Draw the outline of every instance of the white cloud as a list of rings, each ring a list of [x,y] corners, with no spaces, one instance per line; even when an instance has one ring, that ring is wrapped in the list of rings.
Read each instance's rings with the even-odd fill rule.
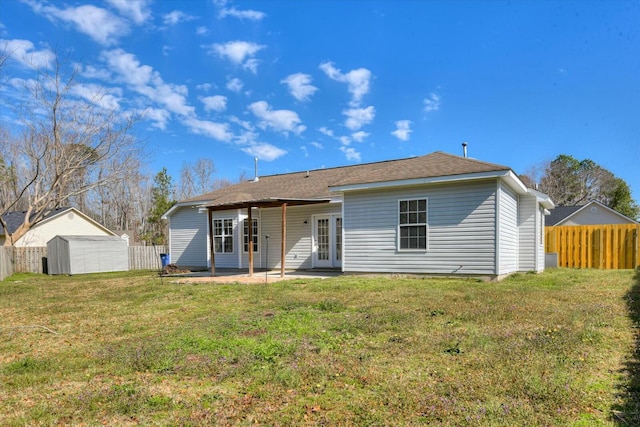
[[[351,147],[341,146],[340,149],[345,155],[346,159],[349,160],[359,162],[361,161],[361,155],[358,151]]]
[[[226,85],[227,89],[233,92],[239,93],[242,89],[244,85],[242,81],[238,78],[233,78],[229,79]]]
[[[249,105],[248,108],[255,116],[261,120],[259,126],[264,129],[269,128],[285,134],[292,132],[298,135],[306,129],[306,126],[302,125],[299,117],[296,112],[289,110],[272,110],[270,105],[264,101],[258,101]]]
[[[154,71],[153,68],[147,65],[142,65],[133,54],[128,53],[121,49],[116,49],[109,51],[104,51],[101,56],[102,58],[116,75],[119,80],[127,84],[136,92],[145,96],[151,100],[164,106],[170,111],[179,115],[188,116],[194,114],[195,108],[189,105],[186,98],[188,94],[187,86],[165,83],[158,72]]]
[[[55,58],[55,54],[49,49],[36,50],[34,45],[31,41],[19,39],[8,40],[0,39],[0,47],[4,52],[24,65],[35,69],[42,68],[50,68]]]
[[[412,122],[409,120],[400,120],[395,122],[396,127],[397,129],[390,133],[400,140],[405,141],[409,140],[410,134],[412,131],[410,128]]]
[[[271,144],[262,142],[256,142],[247,147],[242,148],[242,151],[254,157],[257,157],[262,160],[267,161],[272,161],[286,154],[286,151],[275,146]]]
[[[292,96],[293,96],[299,101],[308,101],[310,97],[318,90],[318,88],[310,84],[312,79],[310,75],[301,73],[296,73],[288,76],[280,82],[287,85]]]
[[[245,62],[242,66],[243,69],[248,70],[255,74],[257,74],[257,70],[258,64],[261,62],[257,59],[253,58],[246,60]]]
[[[244,121],[235,116],[230,116],[229,119],[230,122],[235,123],[252,133],[255,129],[254,125],[250,122],[248,121]],[[250,140],[255,140],[255,137],[257,137],[257,134],[253,134],[256,136]]]
[[[215,54],[224,59],[227,59],[237,65],[243,66],[243,68],[248,69],[255,73],[258,62],[259,61],[253,58],[256,53],[265,48],[265,46],[250,42],[242,41],[232,41],[224,44],[215,43],[211,45],[207,46],[209,54]]]
[[[69,7],[62,9],[34,1],[26,1],[35,12],[43,15],[52,22],[59,21],[73,24],[77,30],[87,35],[100,44],[108,46],[115,44],[119,38],[129,33],[129,27],[128,22],[105,9],[90,5],[84,5],[76,7]]]
[[[171,12],[163,15],[163,22],[165,25],[172,26],[176,25],[182,22],[186,22],[195,19],[195,17],[189,15],[179,10],[175,10]]]
[[[206,83],[202,84],[196,85],[196,89],[199,90],[201,90],[207,92],[213,88],[215,86],[210,83]]]
[[[440,107],[440,97],[436,94],[435,93],[431,93],[428,97],[424,99],[424,111],[427,112],[438,111]]]
[[[344,74],[338,69],[334,67],[333,62],[322,62],[319,67],[327,76],[333,80],[340,82],[347,83],[349,92],[351,93],[352,97],[350,104],[351,106],[355,107],[359,105],[363,96],[369,92],[369,85],[371,78],[371,72],[365,68],[361,68],[349,71],[348,73]]]
[[[122,14],[130,19],[138,25],[143,23],[152,15],[149,6],[152,0],[107,0],[107,2],[117,9]]]
[[[313,141],[309,143],[311,145],[318,149],[322,149],[324,148],[322,144],[318,142],[314,141]]]
[[[83,83],[76,83],[72,88],[72,93],[106,110],[120,110],[120,102],[122,98],[122,90],[119,88],[106,88],[100,85]]]
[[[223,8],[219,11],[218,16],[220,19],[224,18],[228,16],[234,17],[240,19],[246,19],[254,21],[259,21],[265,18],[266,14],[263,12],[252,10],[239,10],[233,7],[229,8]]]
[[[343,113],[347,118],[345,122],[345,126],[350,129],[354,131],[358,130],[365,125],[371,123],[375,117],[375,108],[372,106],[364,108],[354,108],[343,110]]]
[[[80,63],[74,64],[79,74],[84,77],[89,79],[110,80],[112,76],[111,72],[107,69],[101,67],[99,68],[95,67],[91,65],[84,65]]]
[[[202,26],[198,26],[196,29],[196,34],[200,36],[202,36],[206,35],[211,31],[206,27]]]
[[[351,138],[347,136],[342,136],[337,138],[341,143],[344,146],[349,146],[351,143]]]
[[[200,98],[205,107],[205,111],[212,111],[221,112],[226,109],[227,97],[220,95],[211,96]]]
[[[165,109],[148,108],[140,112],[140,115],[145,119],[153,122],[153,127],[163,130],[165,130],[171,115],[171,113]]]
[[[233,137],[232,133],[228,129],[228,125],[225,123],[219,123],[205,120],[201,120],[194,117],[188,117],[183,120],[183,122],[193,133],[200,134],[213,138],[217,140],[226,142],[231,141]]]
[[[363,142],[365,138],[369,136],[371,134],[363,131],[359,131],[351,134],[351,136],[353,140],[359,142]]]
[[[333,138],[335,137],[333,131],[325,127],[322,127],[318,129],[318,130],[325,135]]]

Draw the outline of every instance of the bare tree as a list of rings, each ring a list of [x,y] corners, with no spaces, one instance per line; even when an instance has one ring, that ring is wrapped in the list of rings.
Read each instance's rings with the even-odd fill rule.
[[[4,245],[12,245],[51,210],[69,203],[81,201],[85,204],[85,196],[91,191],[121,179],[139,165],[129,159],[141,158],[140,143],[130,134],[137,117],[119,113],[117,109],[104,107],[103,94],[98,93],[90,97],[78,97],[74,91],[77,85],[75,70],[65,74],[64,65],[57,57],[53,68],[40,70],[38,77],[25,86],[21,95],[25,102],[17,113],[21,128],[4,142],[7,146],[4,162],[13,168],[17,181],[14,187],[15,198],[0,200],[0,224],[7,229],[1,218],[4,213],[23,206],[25,211],[22,223],[14,232],[8,234]]]
[[[184,199],[215,190],[215,180],[212,178],[216,171],[213,160],[204,158],[200,158],[193,163],[184,163],[181,169],[178,195],[178,199]]]

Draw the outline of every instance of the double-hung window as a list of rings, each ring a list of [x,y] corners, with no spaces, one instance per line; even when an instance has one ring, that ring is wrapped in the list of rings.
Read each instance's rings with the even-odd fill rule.
[[[400,250],[427,250],[427,198],[421,199],[399,200],[399,239],[398,246]]]
[[[259,232],[258,225],[258,221],[256,218],[252,218],[252,229],[253,251],[254,253],[258,252]],[[249,250],[249,228],[248,226],[249,222],[248,218],[243,220],[243,250],[246,254]]]
[[[216,253],[233,253],[233,219],[213,219],[213,227],[214,249]]]

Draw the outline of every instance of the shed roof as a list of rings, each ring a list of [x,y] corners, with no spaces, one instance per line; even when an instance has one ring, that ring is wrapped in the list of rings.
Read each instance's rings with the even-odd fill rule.
[[[436,152],[423,156],[356,165],[263,176],[256,180],[246,181],[192,198],[181,201],[179,205],[203,203],[208,206],[231,207],[253,202],[264,205],[271,201],[275,204],[281,202],[296,204],[330,201],[336,195],[331,192],[331,187],[356,184],[399,181],[420,178],[441,177],[490,172],[510,171],[510,167],[453,155],[442,152]]]
[[[118,236],[106,236],[84,235],[57,235],[51,240],[58,238],[70,242],[76,241],[81,242],[122,242],[126,243],[125,240]]]

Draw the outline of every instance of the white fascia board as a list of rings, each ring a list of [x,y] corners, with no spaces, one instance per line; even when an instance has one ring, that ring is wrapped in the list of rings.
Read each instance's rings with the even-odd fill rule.
[[[509,181],[514,179],[522,185],[523,191],[526,195],[526,188],[512,171],[497,171],[446,176],[419,178],[412,179],[391,181],[367,183],[356,184],[337,186],[333,186],[328,189],[333,192],[342,192],[360,190],[378,189],[405,186],[409,186],[427,184],[443,183],[464,181],[497,178],[507,178]],[[514,178],[509,179],[510,175]],[[513,188],[518,190],[520,187]]]
[[[161,216],[161,219],[169,219],[173,212],[179,208],[186,207],[193,207],[191,208],[199,207],[204,205],[209,202],[203,201],[198,201],[196,202],[187,202],[177,203],[174,205],[166,212]]]
[[[548,195],[539,191],[529,188],[528,187],[527,192],[527,193],[532,195],[535,196],[537,200],[543,208],[548,209],[553,209],[555,206],[554,202],[551,199]]]

